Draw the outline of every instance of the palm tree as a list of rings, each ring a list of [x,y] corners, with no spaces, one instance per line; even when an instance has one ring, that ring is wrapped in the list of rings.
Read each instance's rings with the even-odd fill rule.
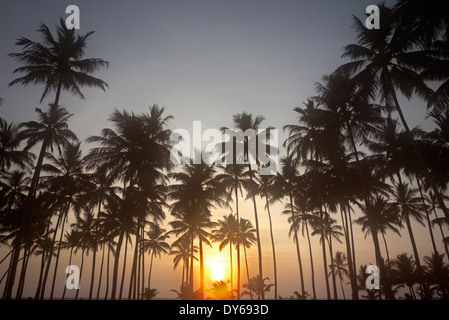
[[[247,253],[247,249],[251,247],[256,241],[256,230],[253,226],[249,220],[241,218],[239,224],[238,231],[236,237],[236,243],[237,247],[242,246],[244,250],[244,256],[246,268],[247,278],[248,282],[250,281],[249,270],[248,266]],[[250,297],[253,298],[251,288],[249,288]]]
[[[276,247],[274,243],[273,227],[273,223],[271,219],[270,204],[276,201],[273,194],[277,191],[274,190],[275,186],[275,178],[271,176],[260,176],[258,183],[259,185],[259,192],[262,197],[265,197],[265,210],[267,210],[268,215],[268,219],[270,223],[271,248],[273,252],[273,259],[274,281],[274,299],[277,300],[278,294],[278,280],[277,276],[276,255]]]
[[[19,148],[21,141],[20,131],[18,126],[13,123],[8,124],[7,121],[0,117],[0,172],[3,176],[12,166],[16,166],[20,168],[20,169],[24,169],[32,164],[32,160],[34,160],[34,155],[26,150],[16,150]]]
[[[133,200],[125,202],[124,212],[128,212],[132,207],[131,205],[139,205],[140,211],[133,210],[141,213],[137,216],[136,243],[140,239],[140,235],[143,230],[143,221],[150,209],[160,206],[159,199],[151,198],[150,195],[155,195],[155,183],[164,183],[163,170],[171,168],[169,144],[170,131],[165,128],[171,116],[163,117],[164,109],[154,105],[149,108],[149,113],[138,115],[124,111],[115,110],[109,120],[114,123],[117,131],[107,128],[102,130],[102,135],[89,137],[87,141],[93,143],[99,143],[100,147],[92,148],[86,158],[89,164],[86,169],[95,169],[105,173],[111,181],[118,179],[123,180],[124,185],[133,189]],[[121,231],[118,243],[118,248],[114,264],[112,292],[111,298],[115,299],[117,287],[117,276],[120,251],[125,231]],[[132,278],[136,283],[137,249],[135,248],[132,272]],[[161,210],[151,211],[152,214],[159,214]],[[145,203],[147,197],[152,199],[149,204]],[[125,221],[131,221],[133,217],[131,216]],[[137,184],[139,189],[135,190]]]
[[[402,227],[401,221],[397,211],[393,205],[383,196],[376,196],[372,201],[372,214],[367,213],[363,205],[361,208],[364,215],[354,221],[357,225],[358,224],[362,226],[362,230],[365,234],[365,238],[372,232],[377,232],[381,234],[383,238],[387,257],[387,262],[390,263],[390,258],[386,239],[385,237],[387,230],[391,230],[400,236],[400,231],[399,233],[398,227]]]
[[[339,67],[339,69],[350,74],[355,74],[352,81],[362,88],[363,95],[373,100],[378,90],[382,101],[397,112],[415,153],[420,166],[428,179],[435,193],[438,192],[433,173],[426,167],[421,155],[414,146],[413,137],[397,98],[396,89],[399,89],[402,94],[409,99],[415,93],[426,99],[430,98],[432,91],[425,85],[419,72],[431,64],[433,57],[425,51],[416,51],[414,44],[416,32],[411,32],[407,24],[398,23],[399,13],[383,4],[380,7],[380,13],[383,21],[379,30],[368,30],[360,19],[354,17],[354,27],[357,32],[358,43],[347,45],[342,56],[355,60]],[[438,193],[438,201],[447,218],[449,213],[440,194]]]
[[[423,215],[421,212],[422,206],[420,197],[416,197],[417,189],[411,188],[405,183],[399,182],[395,187],[392,193],[394,198],[392,204],[400,215],[402,221],[405,221],[408,231],[413,250],[415,261],[417,268],[418,274],[422,276],[422,270],[419,257],[417,248],[411,224],[410,218],[413,218],[421,224],[424,225],[423,220]]]
[[[43,183],[53,195],[58,198],[57,206],[61,207],[53,236],[53,246],[56,242],[56,234],[59,228],[61,229],[56,256],[56,260],[54,269],[52,286],[50,296],[50,301],[53,297],[54,289],[59,260],[62,239],[64,231],[64,227],[70,207],[75,201],[75,195],[81,191],[87,184],[87,178],[84,173],[84,164],[81,155],[80,143],[68,143],[63,147],[63,151],[61,157],[57,158],[51,154],[47,154],[48,163],[43,165],[42,170],[51,175],[46,177],[42,177]],[[51,262],[51,256],[50,256],[47,267],[42,288],[41,297],[45,295],[46,282]]]
[[[61,154],[61,147],[66,144],[71,140],[76,141],[76,136],[72,131],[68,129],[68,120],[71,116],[65,108],[54,105],[50,105],[49,109],[45,112],[38,108],[34,109],[38,114],[40,122],[31,121],[20,124],[21,132],[21,137],[26,140],[27,145],[24,150],[28,150],[40,142],[42,143],[38,159],[34,171],[28,195],[28,202],[25,208],[22,224],[22,231],[25,235],[29,226],[29,221],[32,215],[35,201],[35,197],[45,154],[48,148],[52,152],[55,145]],[[6,298],[10,300],[11,296],[12,287],[14,284],[15,274],[20,250],[20,246],[22,242],[21,236],[18,237],[16,245],[16,248],[12,257],[11,272],[6,288]]]
[[[442,300],[446,300],[449,299],[449,266],[443,262],[444,254],[439,254],[433,251],[432,256],[428,256],[424,257],[425,264],[425,276],[429,284],[434,284],[435,286],[430,291],[436,291]]]
[[[29,39],[23,37],[17,40],[15,45],[23,47],[23,51],[19,53],[12,53],[8,55],[24,65],[14,70],[14,73],[20,73],[25,75],[16,79],[9,83],[9,86],[15,85],[44,84],[45,88],[40,100],[41,103],[50,91],[56,91],[56,95],[54,103],[56,107],[59,103],[59,98],[62,89],[69,91],[83,99],[84,95],[80,92],[80,87],[86,86],[91,87],[98,87],[104,91],[108,86],[106,82],[90,75],[103,67],[108,67],[110,63],[98,58],[91,58],[83,59],[87,38],[95,32],[89,32],[82,36],[75,36],[75,29],[68,29],[65,24],[64,20],[60,18],[60,25],[56,27],[57,34],[57,38],[54,38],[49,28],[43,22],[37,31],[42,35],[43,43],[35,42]]]
[[[281,158],[281,162],[282,168],[276,179],[278,184],[282,190],[282,196],[287,196],[289,200],[288,204],[286,206],[292,217],[296,215],[294,208],[293,198],[295,189],[297,189],[296,181],[299,174],[298,171],[298,166],[299,162],[291,155]],[[296,250],[299,268],[300,278],[301,290],[303,297],[305,294],[304,279],[302,262],[301,257],[299,241],[298,236],[298,230],[295,228],[293,228],[293,240],[296,245]]]
[[[250,114],[245,112],[233,115],[233,119],[234,127],[244,132],[248,130],[254,130],[256,134],[262,122],[265,118],[261,116],[254,117]],[[260,233],[258,217],[256,201],[255,195],[252,196],[254,211],[258,253],[259,269],[259,273],[262,277],[263,274],[262,259],[262,252],[260,238]],[[244,157],[247,161],[248,168],[249,172],[253,172],[251,167],[249,150],[250,150],[249,144],[251,143],[253,147],[257,145],[256,141],[251,141],[246,137],[243,143]],[[237,149],[233,142],[232,140],[232,146],[234,150],[234,157],[236,154]],[[264,299],[264,291],[262,291],[262,299]],[[250,175],[250,179],[254,179],[252,175]],[[235,160],[233,164],[236,164]]]
[[[259,275],[256,276],[252,277],[249,282],[244,284],[243,287],[248,289],[248,291],[244,291],[242,295],[247,295],[251,293],[249,292],[254,292],[257,300],[263,300],[265,295],[261,292],[269,292],[271,288],[274,284],[265,284],[265,281],[269,281],[268,277],[263,278]]]
[[[230,254],[230,275],[231,293],[235,292],[234,291],[233,270],[233,261],[232,246],[238,244],[237,240],[239,227],[239,223],[237,220],[235,215],[231,214],[223,216],[223,220],[218,220],[217,229],[212,230],[212,242],[219,242],[219,250],[221,251],[227,246],[229,246]]]
[[[181,241],[176,241],[172,244],[170,254],[175,256],[173,259],[174,269],[176,269],[180,261],[183,263],[182,270],[181,287],[185,285],[185,278],[188,274],[188,269],[190,254],[190,241],[188,237],[184,237],[179,239]],[[198,252],[198,249],[195,245],[194,249],[194,253]],[[193,256],[194,261],[199,259]]]
[[[334,273],[334,278],[336,273],[336,275],[338,275],[344,300],[346,300],[345,294],[343,286],[343,276],[349,277],[349,273],[347,269],[347,265],[348,265],[346,257],[344,253],[339,251],[337,251],[334,259],[333,260],[332,264],[330,265],[329,266],[331,270],[328,274]]]
[[[142,250],[149,253],[151,257],[148,278],[148,285],[147,289],[151,291],[151,276],[153,261],[154,256],[158,256],[160,259],[162,253],[167,254],[170,252],[170,246],[165,240],[169,238],[169,236],[166,231],[166,230],[162,228],[158,225],[153,223],[149,231],[147,231],[148,239],[143,239]]]
[[[407,255],[406,252],[398,255],[396,259],[392,260],[391,264],[392,268],[393,275],[395,282],[402,285],[403,284],[407,285],[409,289],[411,299],[416,299],[415,291],[413,287],[415,283],[417,283],[420,276],[418,275],[415,262],[412,257]]]
[[[220,300],[231,300],[233,297],[233,292],[229,290],[227,284],[228,286],[229,281],[225,281],[221,280],[219,281],[215,281],[212,288],[209,290],[213,295],[215,299]]]
[[[366,285],[366,280],[369,274],[367,272],[366,274],[367,265],[361,265],[360,267],[357,275],[358,287],[359,290],[365,290],[367,294],[360,297],[365,298],[369,300],[376,300],[376,298],[380,296],[380,290],[368,289]]]
[[[225,166],[218,166],[224,172],[216,175],[216,178],[222,186],[226,188],[228,192],[228,201],[232,201],[232,195],[234,192],[235,202],[235,213],[237,221],[240,221],[239,208],[239,195],[243,198],[243,190],[249,191],[253,190],[257,190],[255,187],[255,182],[252,177],[252,172],[248,170],[245,171],[245,166],[240,164],[229,164]],[[240,244],[237,243],[237,299],[241,298],[240,297]]]
[[[228,203],[222,200],[226,188],[222,188],[215,177],[216,170],[214,166],[209,166],[203,163],[194,165],[184,165],[182,172],[171,173],[169,176],[179,183],[170,186],[169,198],[176,201],[172,204],[171,213],[177,220],[171,222],[173,232],[177,235],[182,234],[190,239],[191,256],[190,271],[190,289],[193,294],[193,245],[195,237],[199,237],[200,265],[200,297],[204,298],[204,269],[203,252],[202,247],[203,243],[210,245],[207,239],[208,235],[207,229],[214,227],[214,225],[210,220],[211,215],[210,211],[216,204],[220,206],[224,206]]]

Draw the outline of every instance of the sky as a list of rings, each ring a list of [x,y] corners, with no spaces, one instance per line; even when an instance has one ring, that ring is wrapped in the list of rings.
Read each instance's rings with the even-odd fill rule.
[[[80,35],[95,30],[87,42],[86,57],[102,58],[110,62],[110,67],[94,74],[108,83],[109,87],[106,91],[84,88],[85,101],[64,92],[59,102],[74,114],[69,125],[81,141],[90,136],[99,134],[101,129],[110,126],[107,120],[115,108],[141,113],[147,111],[150,105],[157,104],[166,108],[166,115],[174,115],[169,127],[191,130],[193,121],[200,120],[203,128],[232,127],[232,115],[244,111],[267,118],[261,126],[272,126],[279,129],[279,145],[286,139],[281,127],[297,122],[293,109],[315,94],[315,83],[345,61],[341,59],[342,47],[355,41],[355,35],[351,27],[353,15],[365,20],[365,7],[376,2],[370,0],[314,1],[221,0],[155,1],[16,1],[4,0],[0,12],[0,96],[3,100],[0,116],[16,123],[35,119],[34,107],[45,108],[55,97],[51,94],[40,104],[43,86],[8,87],[8,83],[17,77],[12,71],[20,65],[6,55],[21,50],[13,44],[20,36],[40,41],[37,29],[42,21],[53,30],[60,17],[66,18],[65,8],[73,3],[80,8]],[[299,275],[293,243],[288,237],[288,226],[285,216],[281,216],[283,205],[279,204],[273,207],[278,264],[281,271],[279,277],[279,295],[288,296],[299,289]],[[159,297],[174,298],[170,289],[179,289],[181,278],[180,270],[172,271],[172,257],[166,256],[154,264],[154,285],[160,292]],[[265,274],[273,280],[267,214],[260,199],[259,206]],[[415,98],[412,103],[401,98],[401,103],[406,106],[405,115],[411,126],[421,125],[425,128],[430,125],[425,119],[425,104]],[[358,264],[375,263],[371,239],[364,239],[359,226],[354,226],[358,236],[356,243]],[[319,296],[324,297],[324,287],[322,261],[318,240],[314,238],[314,258]],[[405,251],[412,252],[404,229],[402,238],[390,235],[391,255]],[[430,254],[428,235],[425,228],[416,225],[419,248],[423,254]],[[306,280],[306,290],[311,294],[307,246],[304,240],[301,244]],[[257,268],[257,252],[255,246],[248,251],[250,274],[255,275]],[[248,202],[242,205],[242,217],[253,219],[252,205]],[[219,257],[215,247],[209,255],[227,261],[228,257],[226,250]],[[27,281],[34,282],[38,269],[38,264],[31,270]],[[217,220],[229,211],[219,209],[212,213]],[[336,250],[344,250],[344,245],[336,244]],[[346,285],[346,295],[350,295],[350,288]],[[83,144],[85,154],[90,146]],[[61,267],[61,280],[65,276]],[[437,233],[437,242],[441,240]]]

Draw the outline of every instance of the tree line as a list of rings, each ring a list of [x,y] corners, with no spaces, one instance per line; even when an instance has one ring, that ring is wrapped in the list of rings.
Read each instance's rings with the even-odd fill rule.
[[[34,299],[65,299],[65,287],[61,298],[55,296],[56,276],[61,270],[61,251],[68,250],[70,263],[74,255],[81,255],[80,276],[86,280],[85,259],[92,259],[88,299],[152,299],[158,291],[150,285],[153,261],[164,253],[173,255],[174,268],[182,267],[182,277],[178,297],[184,299],[204,299],[210,295],[222,299],[263,299],[273,287],[275,299],[282,298],[278,293],[276,249],[271,206],[277,202],[283,203],[297,260],[299,288],[289,299],[318,299],[315,280],[319,272],[325,281],[325,299],[346,299],[343,283],[348,282],[352,299],[445,299],[449,297],[448,232],[449,215],[446,192],[449,177],[449,128],[448,17],[443,4],[437,1],[428,6],[412,0],[399,0],[392,8],[380,3],[381,29],[368,30],[360,19],[352,17],[357,43],[344,46],[342,58],[348,60],[316,84],[316,94],[294,109],[297,122],[283,126],[288,135],[283,145],[286,151],[276,176],[260,176],[251,164],[206,165],[189,163],[177,168],[170,161],[171,146],[169,123],[173,117],[166,114],[165,108],[153,104],[145,113],[115,110],[108,119],[111,126],[83,142],[90,149],[83,155],[80,141],[68,125],[72,114],[60,104],[60,92],[65,90],[84,99],[81,87],[89,86],[107,90],[107,84],[92,73],[110,65],[104,59],[84,58],[86,40],[93,32],[81,36],[66,27],[62,18],[55,37],[44,23],[38,30],[43,42],[20,38],[16,43],[23,51],[9,55],[23,66],[13,71],[22,75],[9,85],[44,84],[41,102],[53,91],[56,99],[45,109],[35,108],[37,119],[16,124],[0,119],[0,243],[9,250],[0,263],[8,265],[0,280],[4,287],[2,299],[22,298],[30,259],[39,259],[40,269]],[[211,289],[204,288],[204,247],[218,242],[220,250],[229,249],[230,282],[216,282]],[[358,265],[354,232],[361,232],[372,239],[376,263],[380,271],[380,291],[365,288],[366,266]],[[427,117],[434,121],[434,129],[430,131],[409,127],[398,94],[410,99],[421,98],[427,105]],[[274,278],[269,279],[263,271],[259,218],[261,203],[268,216]],[[241,130],[258,129],[265,120],[264,116],[243,112],[232,116],[234,127]],[[401,234],[406,231],[410,252],[389,257],[387,233]],[[432,251],[428,255],[418,252],[412,221],[427,226]],[[319,237],[324,270],[314,270],[312,236]],[[258,273],[250,277],[246,251],[253,245],[257,247]],[[239,208],[243,200],[252,203],[254,219],[241,219]],[[232,212],[220,218],[212,214],[218,206]],[[310,275],[304,273],[303,254],[309,254]],[[168,231],[163,226],[167,212],[171,217]],[[311,288],[305,288],[304,278],[311,276]],[[336,242],[343,245],[344,251],[334,251]],[[300,242],[307,245],[307,253],[301,252]],[[194,273],[194,263],[199,263],[199,276]],[[436,232],[444,240],[437,243]],[[125,274],[130,278],[125,290]],[[235,255],[237,270],[232,269]],[[69,225],[69,215],[75,223]],[[39,149],[37,156],[31,150]]]

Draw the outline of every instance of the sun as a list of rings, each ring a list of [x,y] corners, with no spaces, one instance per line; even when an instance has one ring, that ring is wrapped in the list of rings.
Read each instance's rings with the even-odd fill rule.
[[[224,279],[225,275],[225,271],[223,267],[219,265],[215,265],[217,266],[213,266],[211,270],[211,276],[214,281],[219,281]]]

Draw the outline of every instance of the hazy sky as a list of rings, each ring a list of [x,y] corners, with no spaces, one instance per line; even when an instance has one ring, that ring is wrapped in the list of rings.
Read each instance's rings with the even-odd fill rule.
[[[40,106],[39,102],[43,86],[13,87],[9,89],[7,84],[17,77],[11,73],[18,66],[7,54],[21,50],[13,45],[17,38],[24,36],[40,42],[39,34],[35,31],[43,21],[52,31],[60,16],[66,18],[65,7],[75,3],[80,9],[81,34],[95,29],[87,44],[86,57],[98,57],[110,61],[110,68],[95,74],[110,85],[106,93],[96,89],[82,89],[87,100],[82,100],[67,93],[62,94],[60,102],[74,115],[69,125],[82,141],[88,136],[98,134],[102,128],[111,126],[106,120],[114,108],[145,112],[149,105],[156,104],[166,107],[166,113],[175,116],[169,127],[191,129],[193,120],[201,120],[204,128],[218,128],[232,125],[232,115],[243,111],[267,117],[263,124],[281,129],[283,125],[295,123],[295,113],[291,110],[314,94],[315,82],[320,81],[323,74],[332,73],[341,63],[342,46],[355,42],[351,14],[364,19],[366,6],[377,3],[371,0],[309,1],[267,1],[263,0],[215,1],[30,1],[4,0],[0,12],[0,95],[3,99],[0,115],[9,121],[20,122],[35,119],[34,107],[44,108],[55,98],[52,93]],[[297,265],[293,244],[286,234],[288,228],[285,217],[280,215],[283,206],[277,206],[273,213],[275,217],[279,267],[282,271],[279,281],[281,295],[290,295],[299,288]],[[172,272],[171,256],[155,264],[155,285],[164,297],[174,296],[167,290],[179,287],[181,277],[179,272]],[[267,276],[272,277],[268,231],[268,220],[261,204],[260,209],[264,251],[264,264]],[[425,111],[423,104],[414,102],[405,106],[407,118],[412,126],[424,123]],[[364,240],[360,235],[356,247],[359,260],[357,264],[374,262],[371,239]],[[411,251],[405,229],[401,238],[391,236],[391,254]],[[313,239],[316,246],[315,261],[320,294],[323,298],[322,261],[317,239]],[[307,291],[311,294],[308,254],[304,243],[302,247],[304,259]],[[255,249],[249,252],[251,274],[256,274]],[[242,210],[242,217],[253,219],[253,213],[249,203]],[[431,253],[427,249],[428,235],[421,231],[425,249],[423,253]],[[219,218],[228,212],[219,209],[213,216]],[[337,249],[344,250],[343,246],[336,244]],[[280,134],[280,144],[285,136]],[[359,235],[360,227],[354,226]]]

